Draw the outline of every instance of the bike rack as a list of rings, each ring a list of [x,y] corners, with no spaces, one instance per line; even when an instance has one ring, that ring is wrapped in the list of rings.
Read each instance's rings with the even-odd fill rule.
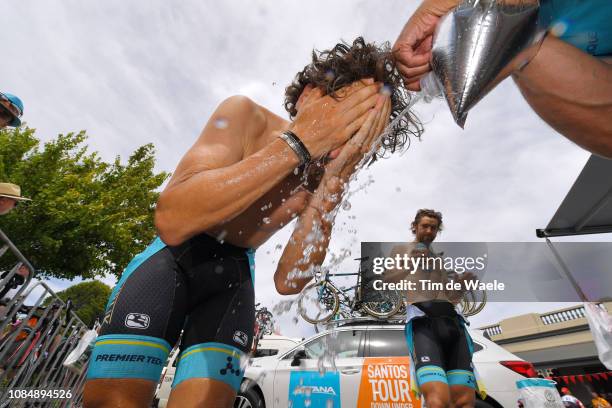
[[[21,405],[7,400],[9,390],[27,388],[50,389],[69,388],[73,396],[72,400],[61,401],[61,407],[79,405],[85,376],[85,370],[79,376],[61,365],[66,355],[75,348],[78,342],[76,338],[83,331],[89,329],[71,309],[69,316],[65,312],[70,308],[45,282],[32,280],[36,275],[36,270],[5,234],[0,229],[0,257],[9,251],[17,258],[17,262],[0,281],[0,292],[4,297],[12,288],[8,286],[20,267],[24,264],[29,270],[28,276],[11,295],[0,316],[0,361],[2,365],[0,372],[0,407]],[[25,318],[10,332],[2,336],[9,324],[19,313],[26,300],[31,297],[34,304],[30,306]],[[19,334],[27,325],[28,321],[36,313],[39,318],[36,325],[23,341],[15,340]],[[43,309],[39,309],[48,295],[53,300]],[[40,407],[56,406],[56,402],[40,402]],[[57,335],[65,341],[51,347]],[[41,290],[41,294],[35,296],[32,292],[36,289]],[[11,351],[17,344],[22,344],[18,351]],[[21,367],[15,365],[25,356]],[[58,326],[52,330],[54,322],[58,322]],[[10,361],[6,358],[12,354]],[[37,331],[40,334],[36,340]],[[29,403],[25,399],[22,403]]]
[[[331,320],[327,322],[317,324],[327,329],[325,330],[345,325],[356,323],[370,324],[374,325],[387,324],[406,324],[406,318],[377,319],[372,317],[353,317],[355,318],[341,319]]]

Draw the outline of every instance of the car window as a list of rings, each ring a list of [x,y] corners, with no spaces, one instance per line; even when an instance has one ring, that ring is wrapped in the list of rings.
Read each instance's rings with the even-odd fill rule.
[[[369,330],[369,351],[367,356],[374,357],[406,356],[408,356],[408,348],[405,336],[403,330]]]
[[[253,357],[258,358],[256,357],[272,356],[278,354],[279,349],[257,349]]]
[[[362,334],[362,330],[347,330],[345,331],[333,332],[317,338],[312,341],[307,343],[304,345],[307,358],[310,359],[317,359],[323,356],[326,351],[333,353],[336,358],[346,358],[359,357],[359,347]]]

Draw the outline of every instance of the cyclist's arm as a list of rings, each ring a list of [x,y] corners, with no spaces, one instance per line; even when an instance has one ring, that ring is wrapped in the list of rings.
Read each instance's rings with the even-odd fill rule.
[[[465,294],[468,290],[464,282],[473,280],[478,277],[470,272],[463,272],[461,275],[454,271],[445,271],[446,275],[446,280],[456,282],[461,284],[461,289],[445,290],[446,294],[447,300],[456,305],[462,300]]]
[[[171,245],[177,245],[194,235],[207,230],[238,215],[265,193],[287,176],[298,165],[298,158],[284,141],[278,139],[254,154],[244,158],[244,146],[263,134],[266,128],[266,119],[257,104],[244,97],[232,97],[223,102],[212,116],[198,140],[182,159],[168,185],[160,196],[155,213],[156,226],[163,241]],[[227,120],[227,126],[220,127],[215,123],[219,120]]]
[[[333,215],[327,212],[321,212],[313,206],[308,205],[299,217],[291,237],[283,252],[274,275],[274,281],[277,291],[283,295],[298,294],[313,277],[315,271],[324,261],[331,236],[333,224]]]
[[[580,146],[603,157],[612,158],[612,123],[609,119],[612,115],[612,67],[607,60],[596,58],[549,34],[545,39],[538,53],[524,69],[513,74],[516,83],[529,104],[539,116],[560,133]]]

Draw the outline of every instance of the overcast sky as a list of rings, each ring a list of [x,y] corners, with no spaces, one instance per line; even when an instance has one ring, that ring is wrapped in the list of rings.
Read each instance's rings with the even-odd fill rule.
[[[282,102],[284,88],[309,60],[312,49],[328,49],[342,39],[350,41],[361,34],[368,41],[393,41],[418,2],[405,0],[376,0],[297,1],[178,1],[140,0],[136,1],[18,0],[1,2],[2,56],[0,67],[0,90],[19,95],[25,103],[24,118],[42,140],[50,140],[60,133],[87,130],[90,147],[109,161],[117,155],[125,158],[140,145],[151,142],[157,147],[157,170],[171,171],[196,138],[211,113],[224,98],[237,94],[246,95],[285,118]],[[506,80],[470,112],[464,131],[455,125],[446,105],[440,102],[416,107],[426,130],[421,142],[415,140],[405,154],[379,162],[362,173],[352,189],[368,185],[352,196],[350,210],[340,212],[331,248],[336,253],[348,247],[357,258],[361,241],[412,241],[409,224],[418,208],[433,208],[444,213],[445,229],[438,239],[448,241],[536,241],[535,230],[547,224],[590,155],[551,129],[532,112],[511,80]],[[279,300],[270,281],[280,253],[275,247],[286,242],[291,230],[286,228],[257,251],[256,298],[270,308]],[[490,305],[474,319],[474,327],[525,311],[546,311],[562,305],[556,304],[495,305]],[[312,331],[306,323],[291,324],[293,313],[281,317],[283,334],[302,335]],[[349,260],[341,264],[339,271],[357,271],[357,262]],[[53,281],[56,290],[73,283]]]

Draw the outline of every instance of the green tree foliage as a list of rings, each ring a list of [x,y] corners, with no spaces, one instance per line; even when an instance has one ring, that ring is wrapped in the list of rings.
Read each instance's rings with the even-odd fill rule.
[[[88,281],[77,284],[57,293],[57,296],[65,302],[70,298],[73,304],[72,310],[79,316],[88,327],[92,326],[96,318],[102,315],[111,292],[111,288],[107,285],[98,281]],[[43,303],[44,306],[48,305],[53,298],[48,297]]]
[[[135,150],[124,165],[118,156],[112,163],[105,163],[96,152],[88,152],[86,132],[63,134],[41,146],[33,128],[0,130],[0,181],[16,183],[22,187],[22,195],[34,199],[31,203],[22,205],[7,215],[0,217],[0,227],[37,269],[38,275],[69,279],[76,277],[88,279],[110,273],[118,276],[134,255],[141,251],[153,239],[155,232],[153,222],[154,206],[158,198],[157,190],[168,176],[166,172],[154,173],[155,160],[153,144],[147,144]],[[8,265],[3,256],[2,270]]]

